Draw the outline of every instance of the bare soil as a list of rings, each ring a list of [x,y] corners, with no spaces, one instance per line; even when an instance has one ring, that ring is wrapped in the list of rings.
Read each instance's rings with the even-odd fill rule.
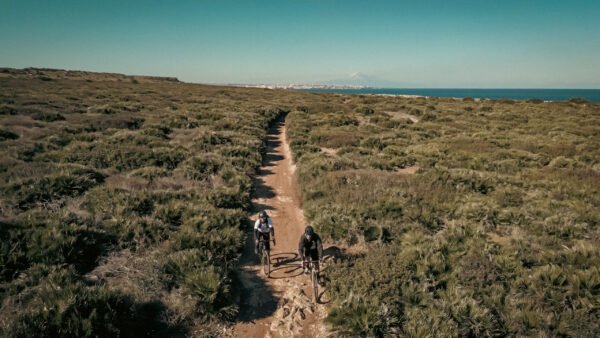
[[[238,322],[231,330],[231,335],[235,337],[323,337],[326,333],[321,321],[326,313],[324,304],[316,304],[312,298],[309,287],[310,283],[309,277],[303,274],[297,251],[297,244],[306,224],[301,206],[301,200],[294,173],[294,167],[289,146],[286,137],[284,119],[280,119],[271,129],[268,140],[266,158],[254,182],[255,192],[253,202],[254,214],[251,220],[252,226],[258,212],[266,210],[273,220],[275,231],[276,245],[271,247],[271,273],[267,277],[263,272],[253,247],[252,227],[248,226],[248,237],[244,251],[238,277],[242,285],[241,306]],[[327,294],[322,294],[319,302],[326,303]]]
[[[414,123],[415,123],[419,122],[419,118],[416,116],[408,114],[404,112],[396,111],[384,111],[384,112],[392,117],[392,119],[408,119]]]

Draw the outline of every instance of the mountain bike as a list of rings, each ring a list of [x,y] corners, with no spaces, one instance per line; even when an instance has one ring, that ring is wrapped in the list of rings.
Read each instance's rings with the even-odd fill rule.
[[[260,239],[258,244],[259,246],[258,253],[259,251],[261,265],[263,265],[263,270],[266,276],[268,277],[270,273],[270,254],[269,250],[267,250],[266,242],[270,241],[265,239]],[[273,240],[269,240],[273,242],[275,241]]]

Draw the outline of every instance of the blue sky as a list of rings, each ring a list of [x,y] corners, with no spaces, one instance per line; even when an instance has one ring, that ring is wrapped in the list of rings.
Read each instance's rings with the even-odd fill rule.
[[[30,66],[154,75],[175,76],[185,81],[211,83],[310,83],[344,78],[355,71],[409,87],[562,88],[600,88],[600,1],[584,0],[561,1],[547,0],[405,1],[299,0],[257,1],[253,0],[141,1],[52,1],[0,0],[0,66],[21,68]]]

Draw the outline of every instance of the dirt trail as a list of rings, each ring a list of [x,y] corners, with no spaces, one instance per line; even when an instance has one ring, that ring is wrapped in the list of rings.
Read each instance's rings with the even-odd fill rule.
[[[269,277],[264,276],[256,256],[253,252],[253,242],[250,227],[248,231],[248,238],[243,254],[239,277],[243,287],[241,298],[241,308],[237,324],[233,328],[231,334],[235,337],[320,337],[326,335],[321,321],[325,315],[324,305],[314,303],[309,295],[309,278],[302,273],[297,253],[298,240],[306,224],[302,210],[294,172],[290,149],[286,139],[285,125],[283,119],[273,125],[269,133],[266,158],[254,183],[255,191],[253,202],[254,213],[252,219],[253,224],[259,211],[266,210],[272,218],[275,230],[276,245],[271,248],[272,271]]]

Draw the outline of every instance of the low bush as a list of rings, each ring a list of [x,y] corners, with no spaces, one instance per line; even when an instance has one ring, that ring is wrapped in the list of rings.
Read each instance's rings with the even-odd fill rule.
[[[374,110],[371,108],[367,106],[363,106],[356,108],[355,112],[356,111],[358,113],[366,116],[374,114]]]
[[[49,271],[48,276],[43,278],[26,303],[25,308],[20,310],[13,320],[0,328],[0,332],[9,337],[45,337],[68,336],[85,337],[108,336],[141,336],[152,335],[157,333],[168,334],[185,333],[183,329],[165,322],[165,306],[158,303],[138,303],[130,296],[110,290],[103,286],[86,286],[68,271]]]
[[[86,132],[90,132],[105,131],[109,129],[123,129],[136,130],[141,128],[144,123],[144,118],[139,117],[121,116],[115,116],[110,118],[104,118],[92,121],[86,128]]]
[[[205,253],[195,249],[190,249],[176,252],[167,257],[167,261],[164,267],[164,272],[169,278],[168,283],[170,288],[176,288],[192,300],[193,304],[193,315],[207,320],[232,320],[237,313],[237,306],[232,304],[230,284],[232,283],[227,273],[227,268],[207,264],[204,255]]]
[[[330,113],[305,109],[311,113],[292,112],[288,117],[288,136],[297,167],[306,218],[324,238],[348,245],[358,244],[363,253],[329,269],[331,306],[327,320],[336,336],[589,336],[598,329],[593,308],[595,294],[587,288],[595,283],[597,252],[591,249],[598,238],[595,229],[600,217],[594,207],[599,200],[598,179],[592,168],[598,154],[590,141],[598,130],[583,128],[573,120],[590,119],[593,111],[582,104],[577,119],[571,111],[579,102],[519,102],[510,100],[478,101],[468,98],[462,101],[438,99],[416,100],[398,98],[396,104],[378,103],[374,97],[368,104],[374,110],[398,111],[399,107],[421,118],[414,124],[388,124],[390,117],[375,113],[369,116],[368,123],[335,128],[329,123]],[[353,136],[353,141],[335,145],[327,144],[342,132]],[[365,120],[359,108],[346,112],[348,120]],[[321,147],[337,148],[335,153],[310,152]],[[578,289],[577,278],[586,278],[586,292]],[[417,171],[395,171],[408,166],[419,167]],[[435,110],[427,106],[435,103]]]
[[[47,122],[64,121],[66,118],[62,115],[58,113],[38,112],[30,116],[33,118],[31,119]]]
[[[35,179],[28,179],[22,182],[14,183],[5,188],[5,192],[10,196],[18,208],[25,210],[37,205],[43,205],[54,201],[64,197],[72,197],[80,195],[89,189],[99,184],[103,183],[106,176],[99,172],[89,168],[73,166],[74,167],[65,167],[57,173],[49,176]]]
[[[19,138],[19,135],[10,131],[6,130],[0,129],[0,141],[10,140],[14,140]]]
[[[29,214],[18,220],[8,223],[3,223],[0,232],[1,241],[0,246],[0,260],[2,267],[0,275],[3,280],[12,280],[16,274],[27,269],[35,264],[57,265],[62,264],[71,264],[79,273],[84,273],[96,266],[98,258],[107,252],[114,242],[114,238],[110,235],[103,231],[94,229],[94,227],[72,214],[58,215],[49,212]]]

